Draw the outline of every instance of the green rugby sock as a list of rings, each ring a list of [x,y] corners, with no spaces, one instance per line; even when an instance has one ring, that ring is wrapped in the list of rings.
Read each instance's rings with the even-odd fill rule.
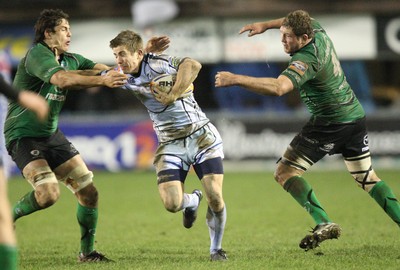
[[[285,182],[284,187],[285,190],[290,193],[293,198],[309,213],[317,224],[331,222],[327,214],[316,197],[313,190],[309,184],[303,178],[298,176],[295,176],[290,178]]]
[[[380,181],[371,189],[369,193],[371,197],[375,199],[375,200],[383,209],[390,218],[400,226],[400,205],[398,201],[393,193],[391,189],[384,181]]]
[[[17,259],[18,261],[17,254],[17,248],[14,246],[0,244],[0,269],[5,270],[16,270],[17,268]]]
[[[13,210],[13,220],[15,221],[19,218],[23,216],[25,216],[42,209],[38,204],[35,197],[35,191],[31,191],[24,196],[14,205]]]
[[[81,251],[85,256],[94,250],[94,243],[98,217],[98,208],[90,208],[83,206],[78,203],[77,212],[77,218],[80,226],[81,234]]]

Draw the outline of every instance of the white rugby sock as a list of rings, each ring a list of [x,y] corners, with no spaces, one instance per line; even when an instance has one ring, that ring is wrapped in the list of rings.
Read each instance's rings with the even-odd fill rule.
[[[182,209],[189,208],[197,209],[196,208],[198,207],[199,203],[199,198],[196,194],[190,193],[192,194],[185,193],[184,192],[183,197]]]
[[[216,213],[214,212],[208,207],[206,218],[206,222],[209,228],[209,233],[211,242],[210,249],[210,253],[212,253],[222,248],[222,240],[224,232],[227,216],[226,209],[226,205],[221,212]]]

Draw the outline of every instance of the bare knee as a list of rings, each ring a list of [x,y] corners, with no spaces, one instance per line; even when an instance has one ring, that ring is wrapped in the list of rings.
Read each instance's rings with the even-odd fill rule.
[[[38,204],[41,208],[46,208],[54,204],[58,199],[60,195],[60,191],[58,182],[53,172],[47,164],[43,164],[39,163],[43,166],[38,166],[38,164],[34,164],[28,165],[24,168],[23,172],[24,176],[32,186],[35,191],[35,197]]]
[[[209,175],[204,175],[202,182],[206,195],[208,204],[212,211],[217,212],[221,212],[225,206],[222,193],[223,185],[223,174],[207,174]]]
[[[286,173],[284,171],[281,166],[278,166],[275,171],[274,174],[274,178],[277,183],[278,183],[283,187],[287,179],[288,179]]]
[[[175,213],[181,210],[182,206],[182,202],[177,202],[176,200],[172,199],[167,199],[162,201],[166,210],[172,213]]]
[[[98,204],[98,200],[99,196],[98,190],[96,188],[93,184],[89,184],[89,185],[77,192],[76,195],[81,205],[92,208],[96,208]]]
[[[51,206],[52,205],[59,199],[60,195],[60,189],[58,183],[48,183],[37,186],[35,192],[35,197],[39,206],[43,208],[46,208]]]
[[[160,197],[163,204],[166,210],[170,212],[175,213],[181,210],[182,210],[183,196],[183,190],[182,183],[179,181],[171,181],[159,184],[158,188]]]
[[[223,210],[224,206],[224,202],[221,194],[213,194],[212,196],[208,197],[208,204],[211,209],[215,212],[220,212]]]
[[[277,171],[279,170],[275,170],[274,173],[274,177],[275,181],[279,183],[281,185],[282,185],[281,182],[283,181],[281,177],[281,174]]]
[[[279,163],[274,173],[274,178],[283,188],[287,180],[295,176],[301,176],[303,173],[304,172],[297,169],[281,163]]]
[[[166,193],[162,193],[164,194],[161,194],[160,193],[162,202],[166,210],[172,213],[175,213],[181,210],[182,208],[182,201],[180,196],[171,196],[173,195]]]

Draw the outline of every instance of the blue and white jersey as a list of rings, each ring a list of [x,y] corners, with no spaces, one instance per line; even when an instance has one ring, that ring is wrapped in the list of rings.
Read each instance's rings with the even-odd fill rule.
[[[127,74],[128,78],[127,82],[123,88],[133,91],[136,96],[146,107],[153,123],[153,126],[158,138],[161,143],[170,141],[186,137],[198,130],[209,122],[209,120],[199,106],[194,98],[193,93],[183,98],[180,98],[170,105],[166,106],[156,100],[150,89],[150,82],[156,77],[162,74],[177,74],[178,66],[185,59],[166,55],[161,55],[145,54],[138,74]]]

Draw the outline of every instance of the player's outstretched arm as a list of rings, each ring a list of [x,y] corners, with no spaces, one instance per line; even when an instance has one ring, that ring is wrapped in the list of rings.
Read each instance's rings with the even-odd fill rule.
[[[97,64],[92,68],[94,69],[78,70],[69,70],[69,72],[85,76],[92,76],[101,75],[101,72],[106,70],[110,70],[111,68],[110,66],[103,64],[99,63],[95,63]]]
[[[60,70],[53,75],[50,80],[50,84],[51,83],[63,89],[76,90],[88,88],[98,86],[106,86],[111,88],[122,87],[126,82],[127,76],[112,70],[108,72],[105,76],[86,76],[78,74],[74,72],[64,71],[65,70]]]
[[[267,30],[270,29],[279,29],[282,24],[284,18],[278,18],[280,19],[276,19],[262,22],[257,22],[250,24],[248,24],[244,26],[240,29],[239,34],[241,34],[245,32],[248,32],[248,37],[263,33]]]
[[[215,76],[215,87],[220,88],[220,87],[239,86],[245,89],[255,93],[263,95],[276,96],[281,96],[293,90],[294,88],[292,81],[287,77],[281,74],[278,78],[266,77],[253,77],[244,75],[236,74],[230,72],[224,71],[219,71]]]

